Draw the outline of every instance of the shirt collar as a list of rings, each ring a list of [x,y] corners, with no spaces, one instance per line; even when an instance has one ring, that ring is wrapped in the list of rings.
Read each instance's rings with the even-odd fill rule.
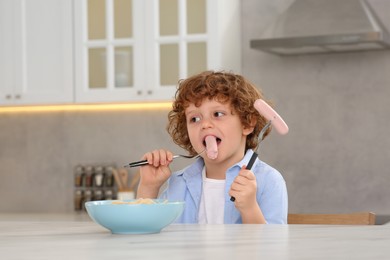
[[[238,162],[231,167],[232,168],[237,166],[237,167],[241,168],[245,165],[249,165],[248,164],[254,152],[252,149],[248,149],[245,154],[242,160]]]
[[[195,162],[191,164],[182,170],[177,174],[178,176],[191,177],[198,175],[202,170],[204,166],[204,162],[203,158],[197,158]]]

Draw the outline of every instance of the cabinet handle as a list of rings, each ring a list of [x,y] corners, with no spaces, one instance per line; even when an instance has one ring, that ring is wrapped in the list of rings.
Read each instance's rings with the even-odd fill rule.
[[[152,95],[153,93],[153,91],[152,90],[148,90],[147,93],[148,95]]]
[[[9,94],[8,94],[4,97],[9,100],[10,99],[13,97]]]
[[[21,97],[21,95],[20,94],[16,94],[15,97],[15,99],[20,99]]]
[[[140,90],[138,90],[137,93],[137,95],[142,95],[142,91]]]

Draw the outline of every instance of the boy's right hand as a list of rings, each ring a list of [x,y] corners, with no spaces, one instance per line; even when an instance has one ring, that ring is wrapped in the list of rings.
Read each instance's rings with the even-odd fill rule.
[[[173,155],[170,151],[161,149],[159,150],[155,150],[151,152],[146,153],[142,158],[144,160],[148,160],[148,165],[140,166],[140,181],[137,194],[137,198],[156,198],[158,194],[160,188],[166,181],[171,175],[171,171],[169,165],[173,159]]]

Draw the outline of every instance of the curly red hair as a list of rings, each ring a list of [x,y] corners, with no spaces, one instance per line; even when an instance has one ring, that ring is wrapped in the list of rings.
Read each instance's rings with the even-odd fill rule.
[[[264,99],[262,92],[242,76],[236,74],[220,71],[221,72],[206,71],[201,73],[180,81],[171,110],[168,114],[168,123],[167,130],[176,144],[188,151],[192,155],[197,154],[193,148],[188,135],[185,110],[191,103],[199,107],[204,99],[215,100],[224,104],[229,103],[232,109],[233,113],[237,113],[243,126],[248,128],[254,127],[253,132],[247,136],[246,145],[246,149],[255,149],[259,144],[258,135],[267,122],[267,120],[257,112],[253,105],[257,99]],[[271,127],[264,134],[263,139],[270,133]],[[265,101],[271,105],[270,102],[265,100]]]

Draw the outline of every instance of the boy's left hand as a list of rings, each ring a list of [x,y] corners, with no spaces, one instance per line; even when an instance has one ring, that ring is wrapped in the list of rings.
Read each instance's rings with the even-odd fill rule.
[[[236,201],[234,201],[236,208],[240,211],[248,209],[253,209],[253,207],[257,207],[256,194],[257,189],[257,185],[256,178],[252,171],[246,169],[246,166],[243,166],[238,175],[234,180],[229,191],[229,195],[234,197]]]

